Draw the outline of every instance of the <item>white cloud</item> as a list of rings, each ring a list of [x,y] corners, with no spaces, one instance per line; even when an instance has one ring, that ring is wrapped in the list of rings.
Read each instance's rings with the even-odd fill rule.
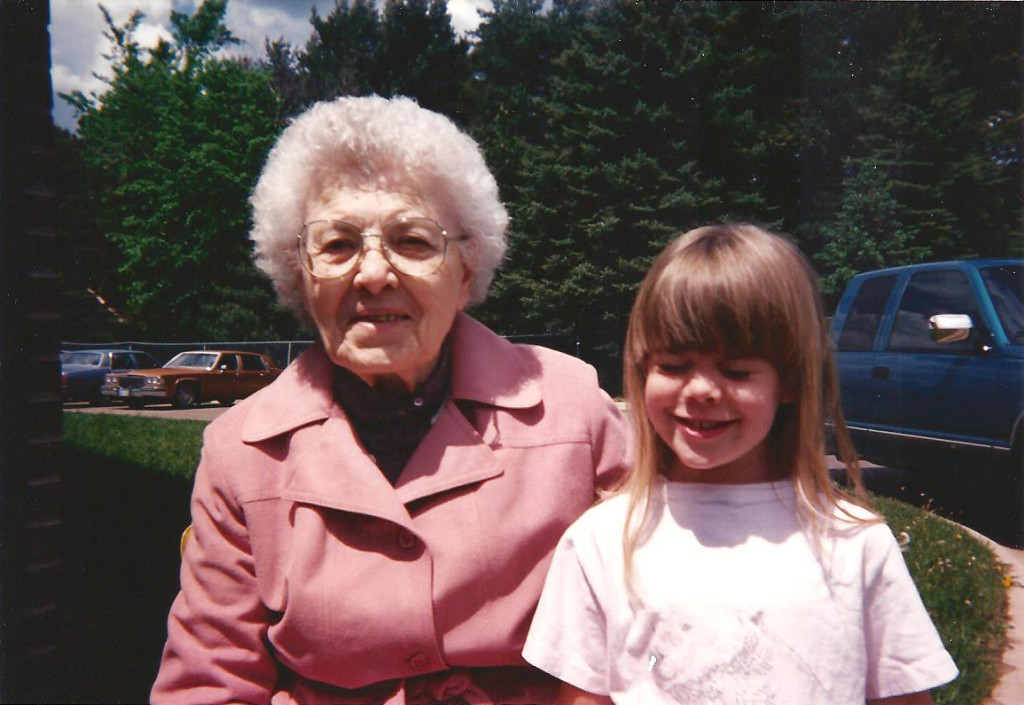
[[[171,10],[192,14],[199,0],[50,0],[51,24],[51,74],[54,91],[54,120],[61,128],[74,129],[73,111],[56,93],[65,92],[102,93],[106,85],[93,74],[110,77],[109,63],[102,55],[110,53],[110,41],[102,35],[106,28],[99,7],[101,3],[110,13],[115,25],[122,25],[136,9],[145,15],[134,37],[142,47],[153,47],[160,38],[170,39],[169,20]],[[322,17],[328,15],[335,4],[334,0],[230,0],[225,21],[228,27],[243,43],[229,50],[232,55],[263,56],[264,38],[282,38],[296,48],[303,48],[311,32],[310,8],[315,6]],[[454,29],[462,35],[476,28],[481,20],[479,12],[491,8],[491,0],[448,0],[448,9]]]
[[[101,79],[91,75],[85,76],[74,72],[66,66],[59,64],[54,64],[51,69],[51,77],[54,93],[69,93],[77,89],[87,95],[102,91],[104,84]]]
[[[253,56],[262,56],[266,37],[272,40],[283,39],[296,48],[303,48],[312,30],[310,22],[310,9],[315,6],[321,17],[329,13],[334,5],[334,0],[305,0],[301,2],[283,2],[279,0],[247,0],[243,2],[235,0],[229,2],[226,23],[230,30],[242,43],[232,52]]]
[[[111,74],[108,60],[103,56],[111,53],[111,42],[104,34],[107,29],[98,3],[87,0],[50,0],[51,22],[51,78],[54,94],[54,120],[60,126],[70,129],[74,127],[73,110],[56,94],[80,91],[87,95],[101,93],[106,87],[101,77],[109,78]],[[166,26],[171,8],[171,0],[103,0],[102,4],[108,10],[115,25],[122,26],[136,8],[145,15],[135,34],[135,39],[144,47],[154,46],[160,37],[169,39],[171,35]]]
[[[490,11],[493,6],[490,0],[448,0],[447,6],[453,27],[458,34],[463,35],[476,29],[481,20],[480,11]]]
[[[144,21],[139,24],[133,34],[134,39],[141,47],[150,48],[155,47],[161,38],[169,41],[172,37],[171,31],[166,26],[152,22]]]

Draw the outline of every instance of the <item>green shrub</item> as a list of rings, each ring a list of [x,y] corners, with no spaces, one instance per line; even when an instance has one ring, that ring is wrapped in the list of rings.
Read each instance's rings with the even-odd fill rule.
[[[995,686],[1002,652],[1006,644],[1008,580],[1003,568],[990,549],[959,526],[928,511],[886,498],[872,497],[874,508],[883,514],[892,530],[904,546],[904,557],[922,598],[947,648],[960,670],[960,675],[954,682],[934,691],[936,705],[982,702]]]

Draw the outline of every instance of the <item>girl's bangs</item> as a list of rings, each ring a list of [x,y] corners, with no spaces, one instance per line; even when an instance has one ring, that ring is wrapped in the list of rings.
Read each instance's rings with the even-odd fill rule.
[[[691,267],[674,266],[672,262],[662,272],[653,287],[641,328],[640,342],[643,357],[658,352],[675,352],[687,350],[711,351],[735,358],[752,357],[768,359],[778,370],[792,362],[794,349],[785,301],[776,296],[766,295],[765,288],[772,288],[769,282],[758,281],[754,273],[740,267],[701,271]]]

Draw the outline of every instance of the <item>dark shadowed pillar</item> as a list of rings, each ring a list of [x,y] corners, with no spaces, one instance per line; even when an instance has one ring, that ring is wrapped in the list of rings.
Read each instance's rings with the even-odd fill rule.
[[[62,418],[59,381],[59,340],[56,287],[61,249],[55,228],[54,166],[49,43],[49,8],[46,0],[0,0],[0,593],[0,702],[51,702],[63,699],[62,644],[65,617],[62,607],[62,488],[59,453]]]

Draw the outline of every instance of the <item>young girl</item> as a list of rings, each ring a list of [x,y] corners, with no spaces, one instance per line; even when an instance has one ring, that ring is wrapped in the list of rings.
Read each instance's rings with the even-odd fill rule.
[[[890,530],[859,501],[840,493],[830,482],[824,454],[824,420],[831,414],[843,458],[854,458],[837,400],[837,389],[815,276],[797,249],[782,238],[749,224],[703,227],[681,236],[660,255],[642,284],[631,317],[625,349],[626,389],[637,433],[638,458],[627,490],[590,510],[567,530],[556,552],[524,650],[526,660],[564,681],[559,703],[812,704],[931,703],[928,689],[951,681],[958,674],[921,602]],[[858,497],[864,497],[855,460],[847,466]]]

